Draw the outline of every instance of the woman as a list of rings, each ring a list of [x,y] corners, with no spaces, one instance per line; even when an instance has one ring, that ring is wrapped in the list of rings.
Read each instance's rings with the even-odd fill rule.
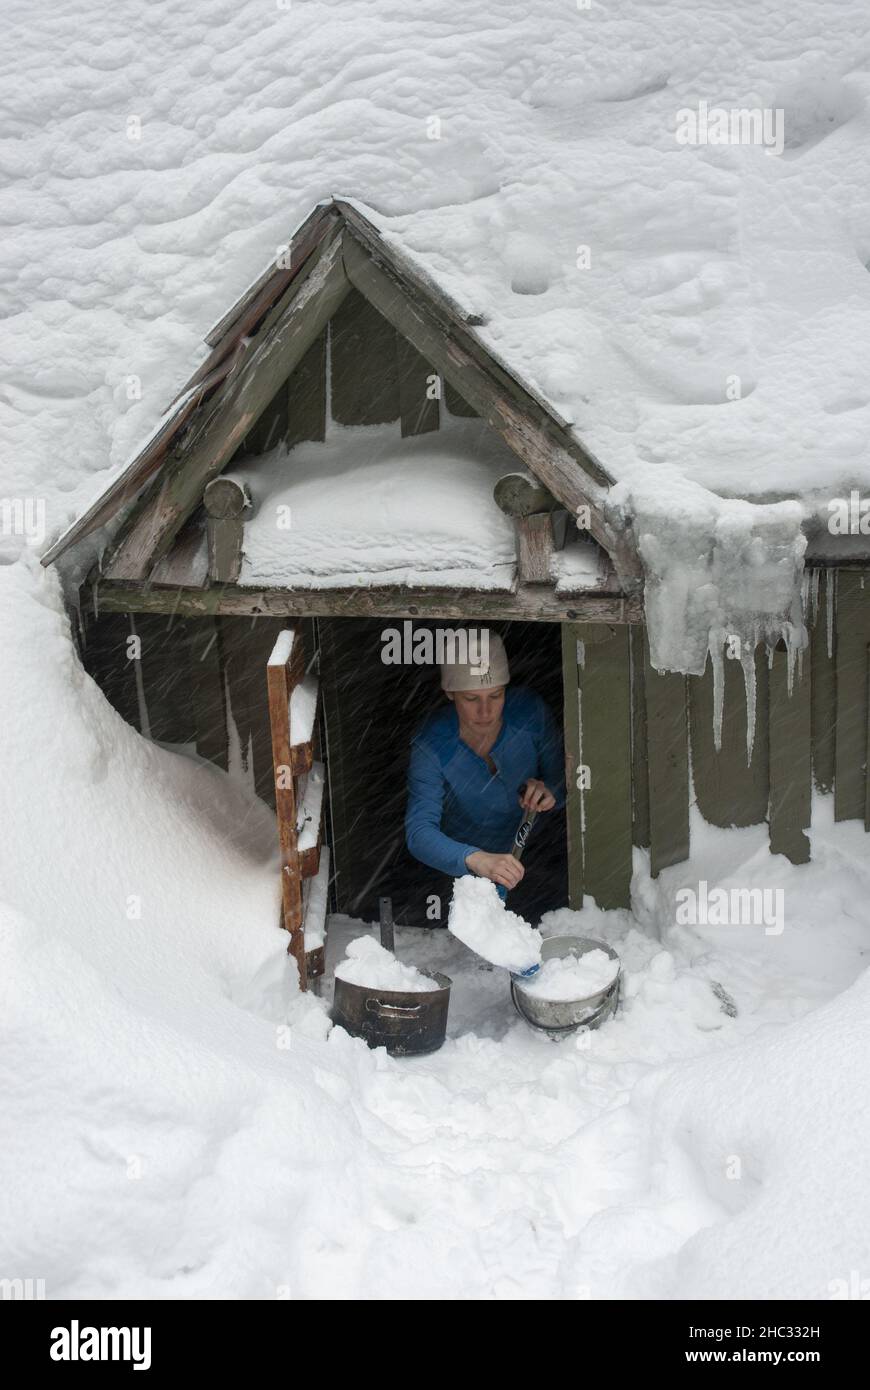
[[[547,813],[564,805],[564,755],[558,728],[544,700],[529,688],[511,686],[507,656],[501,638],[489,632],[488,662],[475,665],[469,662],[441,665],[441,683],[449,704],[428,718],[413,740],[408,779],[408,801],[405,825],[407,848],[415,858],[452,879],[471,872],[494,881],[502,898],[516,890],[533,863],[541,834],[546,838],[545,815],[535,823],[522,864],[509,853],[523,810]],[[558,882],[536,883],[536,894],[524,893],[510,899],[511,909],[539,912],[565,903],[563,875],[557,874]]]

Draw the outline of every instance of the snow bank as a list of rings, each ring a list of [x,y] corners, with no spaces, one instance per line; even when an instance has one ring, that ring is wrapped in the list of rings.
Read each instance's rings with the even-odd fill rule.
[[[448,929],[455,937],[492,964],[520,973],[541,962],[541,935],[518,915],[506,908],[493,881],[470,875],[454,880],[454,888],[448,914]]]
[[[364,936],[350,943],[344,960],[335,969],[335,978],[372,989],[406,992],[430,992],[439,989],[437,982],[424,975],[413,966],[400,961],[373,938]]]

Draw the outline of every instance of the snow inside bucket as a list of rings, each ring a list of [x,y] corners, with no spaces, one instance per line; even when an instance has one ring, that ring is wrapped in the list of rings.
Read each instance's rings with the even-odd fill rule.
[[[352,1035],[361,1038],[372,1048],[385,1047],[390,1055],[398,1057],[424,1055],[441,1047],[445,1039],[451,987],[450,978],[438,972],[424,972],[400,961],[372,937],[362,937],[349,944],[345,958],[336,969],[332,1014],[333,1021]]]
[[[614,1013],[618,1004],[621,968],[617,953],[607,944],[592,938],[563,936],[547,938],[543,943],[541,969],[531,980],[511,980],[511,996],[518,1013],[529,1025],[558,1038],[582,1028],[597,1028]]]

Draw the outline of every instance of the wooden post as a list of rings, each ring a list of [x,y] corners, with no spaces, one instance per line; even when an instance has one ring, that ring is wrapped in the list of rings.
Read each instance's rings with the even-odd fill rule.
[[[686,678],[678,673],[659,673],[649,662],[648,643],[645,639],[645,666],[644,677],[649,788],[650,870],[654,879],[664,868],[689,858],[689,809],[688,724]]]
[[[304,943],[302,875],[297,842],[297,811],[295,783],[291,765],[289,711],[290,694],[303,672],[302,646],[298,631],[292,628],[280,633],[267,666],[267,686],[272,739],[276,803],[281,860],[283,925],[290,935],[288,951],[296,961],[299,974],[300,989],[307,990],[307,974]]]
[[[250,494],[246,485],[224,474],[208,483],[204,490],[203,501],[207,517],[207,539],[209,576],[212,582],[236,582],[240,575],[244,526],[243,513],[251,504]]]
[[[589,785],[583,796],[583,888],[602,908],[629,907],[632,870],[631,709],[630,690],[629,628],[578,624],[574,631],[583,648],[579,663],[581,762],[589,771]]]
[[[865,773],[865,811],[864,822],[865,832],[870,832],[870,773]],[[865,768],[870,770],[870,698],[867,702],[867,735],[865,759]],[[867,646],[867,671],[868,691],[870,691],[870,644]]]
[[[866,798],[866,744],[868,689],[866,650],[870,635],[870,583],[864,573],[843,568],[837,574],[835,659],[836,669],[835,780],[834,789],[835,821],[864,817]]]
[[[493,494],[499,508],[514,520],[519,578],[525,583],[551,583],[550,562],[554,548],[552,512],[560,507],[560,503],[534,478],[522,473],[507,474],[496,483]]]
[[[830,793],[834,786],[834,751],[836,712],[836,692],[834,654],[834,587],[836,582],[835,571],[827,568],[819,574],[818,593],[815,619],[810,635],[810,647],[804,658],[810,661],[811,683],[811,724],[813,773],[815,784],[819,791]]]
[[[796,661],[791,694],[788,689],[788,654],[782,642],[773,653],[769,684],[770,792],[769,823],[770,847],[772,853],[782,853],[794,864],[810,862],[810,844],[805,832],[811,820],[811,723],[809,670],[799,671]]]
[[[650,846],[650,807],[647,716],[645,690],[645,654],[646,636],[644,627],[640,624],[630,626],[631,689],[632,703],[632,773],[633,795],[633,844],[647,850]]]
[[[580,771],[580,700],[578,680],[578,658],[576,630],[574,625],[566,622],[561,625],[563,686],[564,734],[566,785],[566,814],[569,885],[569,906],[576,911],[583,907],[583,823],[582,792],[578,786]]]

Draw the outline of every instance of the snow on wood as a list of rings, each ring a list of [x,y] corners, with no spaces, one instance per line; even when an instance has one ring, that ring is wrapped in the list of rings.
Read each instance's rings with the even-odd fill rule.
[[[402,439],[398,425],[351,428],[332,427],[323,443],[303,443],[288,453],[282,448],[234,467],[234,477],[247,482],[254,500],[254,513],[246,524],[240,585],[251,587],[323,588],[391,584],[509,590],[515,574],[514,527],[494,503],[492,493],[496,480],[516,465],[515,457],[480,420],[454,421],[436,433]]]
[[[300,855],[316,846],[320,829],[322,805],[325,781],[324,766],[321,762],[314,762],[310,771],[300,781],[297,821],[297,849]]]
[[[295,629],[285,628],[279,634],[268,661],[269,666],[278,667],[286,665],[290,659],[296,634]]]
[[[319,866],[317,874],[305,880],[303,891],[304,905],[304,941],[306,953],[323,946],[325,940],[331,856],[329,846],[323,845],[321,849]]]
[[[291,694],[289,706],[290,734],[291,749],[308,743],[312,740],[317,705],[319,682],[318,676],[312,672],[305,676],[295,687]]]
[[[554,582],[557,595],[587,592],[602,588],[613,577],[606,553],[596,544],[587,538],[568,543],[562,551],[556,551],[550,558],[550,575]]]

